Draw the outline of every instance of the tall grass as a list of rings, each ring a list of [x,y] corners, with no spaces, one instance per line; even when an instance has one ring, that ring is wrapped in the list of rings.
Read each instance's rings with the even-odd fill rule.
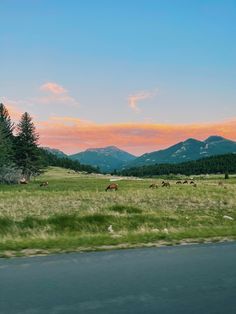
[[[172,244],[189,238],[201,241],[205,238],[226,237],[236,237],[236,178],[231,178],[223,187],[218,185],[218,178],[210,177],[206,180],[197,179],[197,188],[187,185],[178,186],[172,180],[170,189],[160,188],[153,190],[148,188],[151,180],[135,180],[125,179],[119,182],[119,188],[117,192],[104,192],[105,187],[109,184],[109,177],[80,175],[59,169],[52,168],[41,177],[27,185],[21,186],[0,186],[0,255],[6,255],[6,251],[14,251],[14,254],[24,254],[25,250],[33,249],[54,251],[98,248],[105,245],[136,245],[165,240]],[[49,187],[39,187],[40,182],[45,180],[49,181]],[[224,215],[231,216],[233,220],[225,219]],[[161,178],[155,180],[160,186]],[[112,225],[112,231],[108,229]]]

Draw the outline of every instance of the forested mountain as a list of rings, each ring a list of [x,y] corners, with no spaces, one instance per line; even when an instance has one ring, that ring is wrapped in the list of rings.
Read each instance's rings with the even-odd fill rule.
[[[135,156],[120,149],[114,146],[107,146],[109,147],[101,148],[87,149],[86,151],[82,152],[69,156],[72,160],[77,160],[84,164],[90,165],[94,167],[99,167],[99,169],[103,172],[112,172],[115,170],[121,169],[123,167],[129,162],[135,159],[136,158]]]
[[[59,157],[62,155],[58,155],[53,153],[48,150],[46,150],[43,148],[40,149],[42,161],[44,167],[51,166],[64,167],[62,168],[70,169],[81,172],[83,171],[89,173],[97,173],[98,169],[93,167],[89,165],[84,165],[82,164],[78,161],[69,159],[68,157]]]
[[[208,157],[193,161],[191,161],[175,164],[158,164],[145,166],[135,167],[128,169],[123,170],[120,174],[127,176],[137,176],[141,177],[145,176],[149,177],[159,175],[179,174],[188,175],[212,174],[223,173],[236,173],[236,154],[227,154],[221,155]]]
[[[68,155],[64,153],[64,152],[58,149],[47,147],[43,147],[41,148],[56,156],[61,158],[65,158],[69,156]]]
[[[204,141],[201,141],[191,138],[165,149],[149,153],[142,155],[126,165],[126,168],[157,164],[168,163],[179,163],[187,161],[196,160],[205,157],[230,153],[236,153],[236,142],[229,140],[219,136],[211,136]]]

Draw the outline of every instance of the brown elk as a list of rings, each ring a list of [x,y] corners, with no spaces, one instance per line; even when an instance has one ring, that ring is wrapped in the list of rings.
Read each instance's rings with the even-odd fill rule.
[[[170,187],[170,183],[168,182],[163,181],[162,183],[162,187]]]
[[[42,182],[40,185],[40,187],[43,187],[48,186],[48,181],[44,181],[46,182]]]
[[[183,181],[180,180],[176,181],[176,184],[182,184],[182,182]]]
[[[188,184],[188,181],[186,180],[182,183],[184,184]]]
[[[195,183],[196,182],[192,181],[189,183],[194,185]]]
[[[158,188],[158,185],[155,183],[153,183],[148,187],[153,189]]]
[[[110,190],[114,190],[117,191],[118,189],[118,185],[114,183],[110,184],[109,184],[105,190],[106,191]]]

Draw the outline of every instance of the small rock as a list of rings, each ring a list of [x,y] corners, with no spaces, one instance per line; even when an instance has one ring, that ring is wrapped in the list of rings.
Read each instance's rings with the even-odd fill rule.
[[[224,215],[223,218],[226,219],[230,220],[234,220],[234,218],[230,216]]]
[[[111,233],[115,232],[114,231],[112,227],[112,226],[111,224],[108,228],[108,231]]]

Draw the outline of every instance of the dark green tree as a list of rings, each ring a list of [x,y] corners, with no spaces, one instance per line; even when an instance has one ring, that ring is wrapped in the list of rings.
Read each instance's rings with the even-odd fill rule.
[[[13,132],[14,128],[14,124],[11,120],[9,113],[6,107],[1,103],[0,104],[0,134],[1,132],[0,139],[1,143],[0,144],[1,148],[1,153],[0,153],[2,157],[5,156],[5,161],[6,159],[7,163],[12,162],[14,159],[14,137]]]
[[[0,123],[2,126],[2,128],[8,138],[10,138],[11,141],[13,138],[14,123],[11,120],[9,113],[7,109],[4,105],[5,104],[0,103]]]
[[[0,124],[0,167],[4,166],[4,165],[8,164],[12,156],[11,157],[11,152],[9,148],[9,141],[7,137],[6,136],[6,132],[5,134],[4,129],[1,123]]]
[[[39,137],[31,117],[26,111],[22,116],[20,121],[17,126],[16,143],[16,162],[17,166],[21,169],[24,176],[28,181],[31,176],[39,174],[42,167],[42,163],[40,151],[38,147],[38,141]]]

